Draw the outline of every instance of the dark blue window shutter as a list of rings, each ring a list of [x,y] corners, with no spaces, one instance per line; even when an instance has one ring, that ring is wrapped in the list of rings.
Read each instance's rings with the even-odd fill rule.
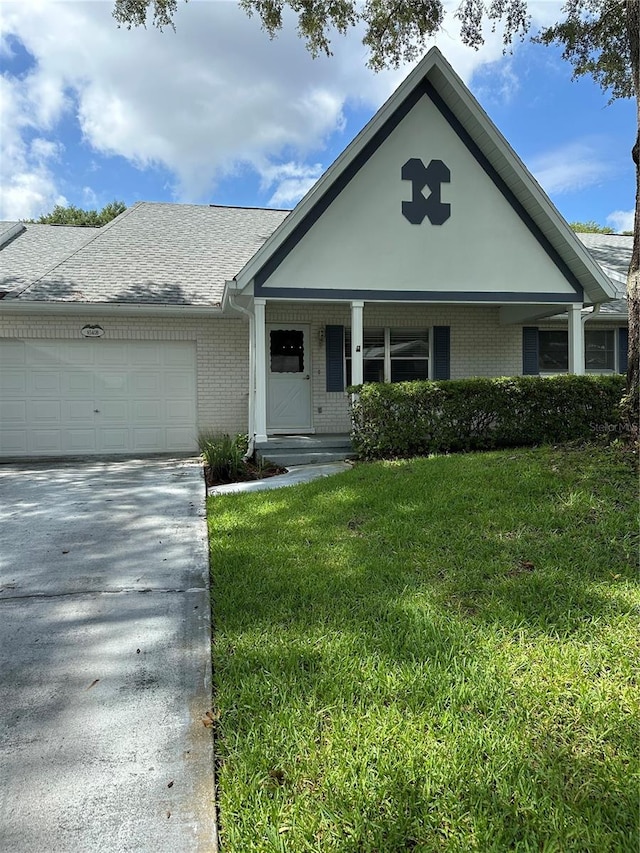
[[[341,325],[327,325],[325,331],[326,357],[326,392],[344,391],[344,327]]]
[[[450,326],[435,326],[433,329],[433,358],[434,362],[433,371],[433,380],[446,380],[450,379]]]
[[[535,375],[539,374],[539,358],[538,327],[523,327],[522,346],[523,369],[522,369],[523,375]]]
[[[626,373],[628,365],[628,327],[619,327],[618,332],[618,355],[619,373]]]

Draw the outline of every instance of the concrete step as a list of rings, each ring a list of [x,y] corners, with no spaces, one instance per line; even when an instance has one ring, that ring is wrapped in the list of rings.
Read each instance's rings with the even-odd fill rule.
[[[265,442],[256,443],[255,449],[257,457],[285,467],[322,464],[342,461],[354,455],[349,435],[341,434],[322,434],[318,435],[290,435],[272,436]]]
[[[305,450],[287,449],[269,450],[265,449],[258,451],[260,457],[273,463],[287,468],[299,465],[315,465],[342,461],[354,454],[350,451],[312,450]]]
[[[349,435],[341,434],[322,434],[320,435],[291,435],[271,436],[266,442],[256,442],[256,449],[260,451],[269,450],[319,450],[351,452],[352,448]]]

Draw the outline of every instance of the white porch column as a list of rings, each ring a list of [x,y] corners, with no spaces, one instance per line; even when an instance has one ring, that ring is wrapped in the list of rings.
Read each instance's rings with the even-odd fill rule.
[[[351,342],[352,384],[357,385],[362,384],[364,375],[363,370],[363,317],[364,301],[351,301]]]
[[[254,301],[255,357],[255,403],[254,414],[255,424],[255,441],[264,443],[267,439],[266,419],[267,421],[266,390],[267,375],[266,366],[266,311],[266,300],[257,297]]]
[[[568,371],[573,374],[582,375],[585,373],[584,356],[584,331],[581,316],[582,304],[572,304],[568,306]]]

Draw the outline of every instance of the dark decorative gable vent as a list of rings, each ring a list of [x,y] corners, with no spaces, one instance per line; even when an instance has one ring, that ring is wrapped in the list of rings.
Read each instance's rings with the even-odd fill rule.
[[[432,225],[441,225],[450,218],[450,204],[441,202],[441,184],[450,182],[450,169],[440,160],[431,160],[427,168],[419,158],[411,158],[402,167],[401,174],[402,180],[412,181],[412,201],[402,201],[402,214],[411,224],[421,224],[425,217],[428,217]],[[424,197],[423,190],[427,186],[431,191],[428,197]]]

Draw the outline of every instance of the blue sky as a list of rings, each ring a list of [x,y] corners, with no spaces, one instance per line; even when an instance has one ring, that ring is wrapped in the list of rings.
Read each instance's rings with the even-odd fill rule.
[[[98,0],[33,0],[29,3],[3,2],[0,11],[0,97],[2,128],[0,170],[0,219],[32,218],[62,202],[97,208],[114,199],[168,201],[290,207],[326,169],[410,70],[409,66],[377,75],[366,69],[366,53],[356,32],[334,41],[334,57],[312,60],[291,25],[273,42],[231,2],[192,2],[179,8],[176,31],[118,30],[111,16],[111,3]],[[526,43],[515,47],[513,55],[503,57],[499,34],[488,33],[485,46],[477,53],[461,46],[454,21],[448,19],[437,44],[567,220],[594,220],[621,230],[632,228],[634,174],[630,154],[635,124],[634,106],[630,100],[607,105],[608,98],[589,78],[572,83],[570,69],[556,50]],[[561,4],[545,1],[531,5],[535,22],[551,22]]]

